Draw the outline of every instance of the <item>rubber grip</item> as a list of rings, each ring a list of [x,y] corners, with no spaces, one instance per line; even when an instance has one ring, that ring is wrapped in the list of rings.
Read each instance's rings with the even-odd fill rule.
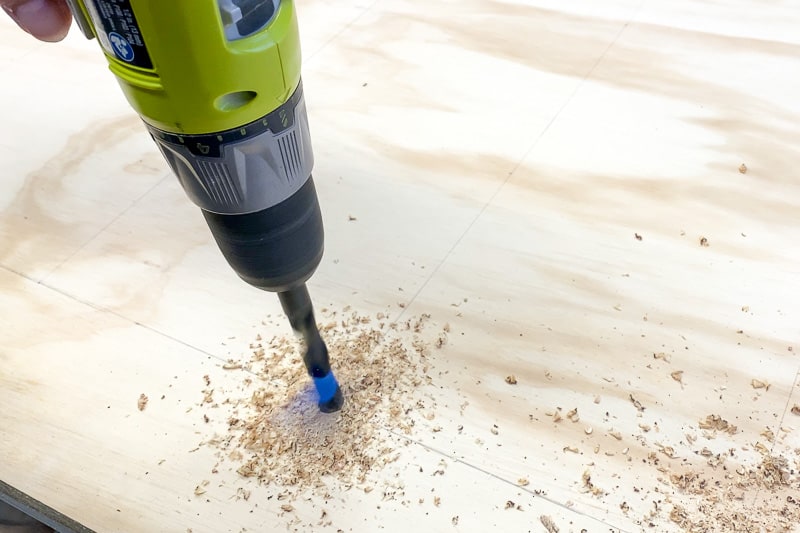
[[[248,284],[270,292],[284,292],[306,282],[316,270],[323,256],[324,244],[324,232],[321,212],[313,179],[310,175],[305,184],[294,194],[279,204],[255,213],[239,215],[224,215],[201,210],[222,253],[233,270]]]

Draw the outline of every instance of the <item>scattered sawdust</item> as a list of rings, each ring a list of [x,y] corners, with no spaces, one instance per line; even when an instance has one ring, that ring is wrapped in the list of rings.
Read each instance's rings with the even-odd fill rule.
[[[741,174],[745,174],[746,173],[748,169],[744,162],[738,168],[738,169]]]
[[[699,241],[701,246],[703,247],[707,247],[709,246],[709,242],[707,238],[705,237],[700,237],[700,239]]]
[[[505,382],[510,385],[515,385],[517,384],[517,380],[515,376],[513,375],[509,375],[505,378]]]
[[[139,411],[144,411],[147,405],[149,400],[147,396],[143,393],[139,396],[137,403],[137,406]]]
[[[307,490],[319,495],[327,493],[332,482],[345,490],[353,486],[369,490],[368,478],[399,459],[402,447],[408,443],[387,433],[410,434],[415,424],[435,419],[436,402],[423,389],[432,383],[428,359],[437,342],[447,332],[433,326],[429,314],[411,318],[401,323],[390,323],[382,312],[371,318],[347,309],[343,312],[323,310],[320,314],[320,331],[328,346],[333,368],[345,396],[345,405],[339,413],[321,414],[316,404],[314,391],[302,362],[299,342],[291,335],[279,336],[251,344],[252,353],[249,359],[227,363],[242,366],[229,371],[242,373],[243,386],[240,393],[216,392],[219,398],[229,396],[207,407],[227,408],[227,428],[203,443],[215,449],[220,463],[231,462],[242,477],[288,489],[292,498]],[[204,404],[211,403],[210,379],[205,375]]]
[[[636,233],[634,235],[636,240],[638,241],[642,241],[643,237],[640,234]]]
[[[768,391],[770,387],[770,383],[757,379],[753,379],[752,378],[751,383],[752,388],[757,389],[762,389],[762,388]]]
[[[689,533],[728,531],[751,533],[789,531],[800,519],[800,503],[791,495],[800,492],[800,479],[785,457],[763,453],[761,462],[751,467],[742,466],[717,468],[721,463],[708,462],[712,468],[692,469],[670,473],[669,480],[678,492],[668,500],[673,504],[668,518]],[[710,451],[705,455],[714,456]],[[763,500],[756,504],[757,499]]]
[[[254,342],[252,358],[227,362],[226,370],[242,373],[246,385],[239,398],[229,398],[221,388],[213,389],[207,375],[202,400],[206,408],[224,408],[230,411],[227,429],[206,443],[216,448],[220,462],[231,462],[242,476],[286,489],[282,494],[291,500],[307,489],[317,494],[329,495],[334,484],[337,490],[356,487],[367,493],[388,477],[379,472],[399,459],[403,446],[402,439],[390,438],[378,428],[387,428],[395,434],[410,433],[414,425],[435,419],[436,404],[424,389],[433,383],[429,375],[429,353],[443,346],[451,327],[437,328],[426,314],[393,326],[383,313],[370,318],[353,313],[322,312],[321,329],[329,347],[336,372],[345,394],[345,408],[339,414],[319,414],[294,336]],[[689,533],[784,531],[800,521],[800,482],[797,475],[799,464],[744,436],[740,447],[761,453],[761,461],[752,464],[730,451],[713,451],[707,447],[686,449],[657,444],[642,462],[657,470],[652,488],[634,487],[634,493],[648,491],[659,503],[644,514],[642,524],[653,530],[657,519],[668,519]],[[717,432],[738,436],[738,428],[714,413],[697,422],[709,447]],[[583,474],[581,491],[602,499],[610,493],[596,486],[588,467]],[[575,423],[580,420],[577,407],[565,413],[560,407],[546,414],[558,423],[563,417]],[[627,499],[619,506],[626,515],[641,511],[634,500]],[[621,455],[638,464],[638,447],[622,449]],[[540,521],[548,532],[560,531],[551,518],[542,514]],[[630,393],[628,398],[641,417],[645,407]],[[761,433],[771,443],[780,442],[771,431]],[[672,379],[682,383],[683,371],[671,372]],[[668,354],[656,353],[652,357],[670,363]],[[608,435],[621,442],[622,433],[608,430]],[[562,452],[581,453],[577,447],[565,446]],[[516,483],[524,488],[530,481],[522,477]],[[198,495],[206,492],[204,483],[196,487]],[[522,508],[509,500],[505,509]],[[800,416],[800,405],[795,405],[790,412]],[[514,385],[517,379],[511,374],[505,380]],[[690,448],[698,438],[687,435]],[[645,447],[644,435],[633,436]],[[440,496],[434,496],[433,505],[440,506]],[[640,424],[642,431],[649,432],[650,425]],[[452,525],[458,525],[458,516],[452,516]],[[618,450],[605,455],[621,457]],[[499,434],[496,424],[489,431]]]

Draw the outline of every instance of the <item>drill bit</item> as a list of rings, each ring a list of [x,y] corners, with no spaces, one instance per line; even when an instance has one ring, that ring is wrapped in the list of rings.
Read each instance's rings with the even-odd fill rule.
[[[303,337],[305,343],[306,351],[304,357],[304,363],[309,374],[312,378],[319,397],[318,402],[319,409],[324,413],[332,413],[340,410],[344,401],[341,390],[330,366],[328,351],[316,325],[311,299],[306,284],[299,286],[278,294],[284,312],[287,316],[294,331]]]

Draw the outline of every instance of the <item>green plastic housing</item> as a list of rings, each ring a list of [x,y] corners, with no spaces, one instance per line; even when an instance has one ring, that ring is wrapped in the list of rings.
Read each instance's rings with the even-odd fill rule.
[[[191,134],[214,133],[236,128],[265,116],[287,101],[300,82],[301,58],[299,35],[294,0],[282,0],[274,16],[266,27],[247,37],[231,41],[226,38],[217,0],[127,0],[137,20],[139,29],[153,65],[151,70],[125,63],[103,48],[111,70],[115,75],[129,103],[145,122],[167,132]],[[79,8],[91,19],[85,4],[96,0],[78,0]]]

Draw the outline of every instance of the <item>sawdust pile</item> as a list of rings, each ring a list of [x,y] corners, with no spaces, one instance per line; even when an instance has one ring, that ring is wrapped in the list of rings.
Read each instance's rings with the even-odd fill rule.
[[[430,383],[428,358],[429,350],[441,348],[446,343],[449,326],[434,327],[428,314],[392,324],[382,312],[371,318],[346,309],[344,313],[323,309],[319,318],[321,333],[328,346],[333,368],[345,396],[345,405],[339,413],[321,414],[317,408],[314,390],[301,359],[302,343],[292,336],[276,337],[264,342],[258,336],[249,360],[230,360],[224,368],[241,373],[247,395],[240,398],[226,398],[223,403],[228,409],[227,431],[205,443],[217,448],[220,461],[232,461],[241,477],[257,479],[260,483],[290,488],[295,494],[307,489],[323,495],[332,481],[347,489],[354,486],[371,491],[370,476],[399,458],[401,448],[409,443],[398,436],[409,432],[419,418],[434,419],[435,402],[423,391]]]
[[[750,533],[791,531],[800,521],[800,501],[791,495],[800,493],[800,480],[795,469],[786,458],[765,453],[760,463],[752,467],[731,464],[726,466],[724,456],[710,456],[708,464],[711,468],[692,469],[670,475],[670,482],[680,491],[671,498],[672,508],[668,517],[685,531],[693,533],[727,531],[733,531]]]
[[[713,452],[707,447],[686,449],[683,458],[658,459],[651,453],[647,464],[658,471],[661,488],[655,487],[654,492],[665,496],[662,508],[666,511],[668,519],[684,531],[691,533],[708,533],[726,531],[749,533],[781,533],[793,531],[800,522],[800,471],[800,449],[793,449],[779,441],[770,429],[761,433],[769,445],[756,440],[753,445],[752,435],[747,435],[718,415],[710,415],[696,425],[703,430],[703,438],[709,445],[720,435],[741,437],[741,441],[729,440],[725,450]],[[687,433],[687,440],[691,446],[698,439]],[[781,435],[787,435],[792,430],[781,428]],[[645,516],[645,523],[651,522],[652,516]]]

